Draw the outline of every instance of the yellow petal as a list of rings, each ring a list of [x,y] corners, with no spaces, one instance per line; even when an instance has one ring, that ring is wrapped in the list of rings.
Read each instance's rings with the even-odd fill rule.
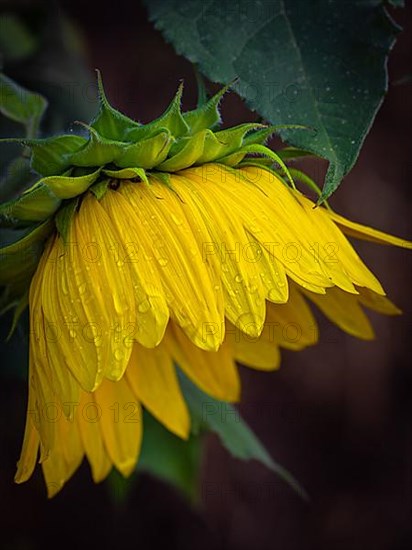
[[[192,341],[199,347],[216,349],[219,345],[220,341],[211,341],[205,342],[202,338],[202,325],[207,322],[220,323],[222,315],[218,310],[211,280],[203,261],[196,241],[175,195],[170,189],[153,179],[151,187],[131,183],[123,185],[119,190],[132,205],[139,222],[147,240],[147,249],[153,254],[167,298],[169,308],[173,318],[183,329]]]
[[[297,288],[295,284],[291,283],[289,288],[290,294],[289,301],[285,304],[268,304],[267,311],[267,315],[265,324],[267,328],[267,337],[270,342],[274,342],[282,347],[293,350],[299,350],[316,343],[318,339],[318,330],[316,321],[308,305]]]
[[[250,244],[248,237],[237,217],[223,195],[218,192],[218,187],[209,182],[203,182],[199,170],[191,169],[184,172],[185,176],[182,183],[182,177],[176,176],[172,181],[177,191],[186,203],[190,198],[195,206],[201,213],[211,238],[211,242],[205,244],[210,248],[203,248],[203,254],[204,258],[210,255],[220,254],[221,268],[221,281],[224,289],[225,309],[225,316],[243,331],[254,336],[258,335],[262,329],[265,316],[265,306],[264,299],[266,293],[254,262],[250,262],[244,255],[247,248]]]
[[[135,211],[122,194],[109,190],[102,200],[101,204],[111,219],[113,228],[117,234],[119,246],[119,256],[129,265],[132,278],[134,296],[137,310],[135,339],[143,345],[149,348],[157,346],[162,339],[169,319],[169,312],[164,291],[157,271],[147,258],[147,254],[152,252],[145,241],[144,232],[138,224],[134,223]],[[148,250],[144,250],[145,244]]]
[[[326,295],[323,296],[304,291],[304,294],[319,307],[326,317],[347,333],[359,338],[366,340],[370,340],[374,338],[374,332],[368,319],[358,302],[358,296],[347,293],[336,287],[327,290]]]
[[[42,462],[42,466],[47,488],[48,496],[53,497],[71,477],[81,464],[84,454],[83,448],[77,423],[69,420],[61,414],[52,425],[55,430],[55,445],[47,458]]]
[[[17,466],[17,471],[15,477],[15,483],[21,483],[29,479],[33,472],[37,461],[40,440],[39,438],[39,434],[35,426],[34,419],[36,413],[35,409],[34,396],[33,391],[29,389],[29,397],[28,406],[23,444],[19,460]]]
[[[398,315],[403,312],[385,296],[382,296],[373,292],[369,288],[359,287],[356,289],[359,291],[358,302],[370,309],[386,315]]]
[[[99,411],[92,395],[82,391],[79,406],[76,411],[76,416],[85,453],[90,464],[94,482],[97,483],[106,478],[112,468],[112,464],[107,455],[99,425]]]
[[[100,415],[98,420],[101,433],[108,455],[115,466],[123,476],[128,477],[133,471],[137,463],[140,450],[143,430],[141,405],[136,399],[125,378],[115,382],[104,380],[93,395],[97,406],[96,415]]]
[[[62,402],[67,401],[74,402],[78,400],[79,392],[79,386],[73,375],[85,384],[93,386],[95,379],[93,364],[89,366],[83,358],[85,346],[89,348],[88,357],[97,362],[97,357],[94,344],[84,343],[77,318],[73,312],[74,308],[69,299],[64,262],[60,261],[62,250],[59,239],[53,239],[46,247],[31,285],[30,294],[30,318],[31,334],[30,345],[33,351],[34,368],[44,381],[48,380],[51,390],[55,395],[55,400]]]
[[[260,275],[263,285],[266,290],[266,299],[275,303],[287,303],[289,296],[289,288],[285,270],[283,265],[278,261],[274,255],[269,253],[252,235],[248,235],[252,246],[254,245],[256,259],[259,257],[257,265],[260,270]]]
[[[290,278],[304,281],[307,288],[332,286],[330,280],[323,270],[321,265],[314,256],[313,245],[314,238],[312,225],[304,210],[291,190],[276,178],[274,174],[266,170],[253,167],[246,167],[235,171],[226,171],[227,182],[225,182],[226,194],[232,189],[233,195],[237,191],[236,203],[244,224],[248,231],[281,262]]]
[[[348,235],[357,238],[377,243],[396,246],[408,249],[412,249],[412,242],[386,233],[370,227],[349,220],[331,211],[327,211],[327,215]]]
[[[226,339],[234,350],[234,356],[237,361],[249,367],[259,370],[268,371],[277,369],[280,365],[280,352],[277,344],[274,339],[269,326],[265,324],[262,332],[259,336],[254,338],[242,332],[237,328],[227,321],[226,334]]]
[[[72,300],[82,305],[84,312],[83,319],[87,320],[86,327],[82,327],[81,344],[85,338],[92,342],[96,349],[97,357],[84,357],[89,369],[94,370],[95,384],[91,387],[82,383],[83,390],[92,391],[97,387],[104,376],[114,381],[121,378],[126,368],[131,354],[132,344],[129,339],[130,327],[134,325],[136,315],[132,281],[128,264],[116,258],[115,250],[117,242],[116,235],[112,229],[110,219],[95,197],[90,193],[83,199],[80,211],[72,219],[69,240],[73,244],[70,251],[63,256],[69,285],[69,292],[61,309],[69,311]],[[73,347],[70,365],[76,364],[81,350],[82,349]],[[84,348],[83,355],[92,348]]]
[[[139,344],[135,344],[126,374],[127,379],[137,398],[152,414],[172,432],[184,439],[188,439],[190,427],[190,417],[178,381],[172,358],[163,344],[150,351]]]
[[[384,291],[380,283],[370,270],[368,269],[338,226],[331,222],[328,211],[321,207],[314,210],[312,214],[313,219],[317,221],[320,229],[319,234],[321,233],[321,229],[323,226],[323,233],[329,243],[328,264],[331,269],[334,262],[341,266],[349,279],[357,286],[365,286],[377,293],[383,295]],[[307,208],[307,201],[304,197],[300,196],[300,201],[304,202]],[[352,293],[356,293],[356,289],[346,288]],[[345,286],[338,279],[339,285],[341,288]],[[336,280],[335,276],[332,280]]]
[[[188,339],[180,328],[176,324],[172,324],[166,333],[165,338],[165,345],[179,366],[192,381],[196,384],[205,392],[218,399],[231,402],[235,402],[239,400],[240,396],[240,378],[234,360],[232,351],[228,342],[224,342],[217,352],[207,352],[198,348]]]
[[[323,269],[330,279],[333,284],[350,293],[356,294],[356,290],[348,274],[345,264],[345,260],[346,256],[341,254],[340,248],[341,240],[336,239],[337,233],[332,221],[325,215],[325,210],[321,208],[315,208],[314,203],[297,191],[296,196],[303,207],[307,216],[312,223],[314,230],[312,234],[313,243],[312,248],[315,260],[321,263]]]

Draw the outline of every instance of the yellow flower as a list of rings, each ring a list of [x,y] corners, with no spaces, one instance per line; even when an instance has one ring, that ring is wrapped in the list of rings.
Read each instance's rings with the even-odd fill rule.
[[[363,307],[393,316],[400,311],[387,299],[380,283],[362,262],[345,235],[412,249],[411,243],[344,219],[323,206],[318,207],[295,188],[290,174],[282,159],[299,152],[290,148],[283,157],[262,145],[277,128],[247,123],[225,130],[215,130],[221,120],[218,107],[223,91],[193,111],[180,113],[181,87],[163,116],[144,126],[115,111],[107,100],[99,77],[100,111],[87,130],[89,135],[64,135],[42,140],[21,140],[31,151],[31,167],[41,178],[18,198],[0,206],[0,222],[18,229],[15,241],[0,250],[0,284],[6,286],[1,305],[17,306],[13,324],[28,303],[30,314],[29,396],[26,429],[15,481],[23,482],[31,476],[39,454],[50,497],[60,490],[86,456],[96,482],[105,478],[114,465],[125,477],[132,473],[138,460],[143,431],[142,412],[143,407],[175,435],[187,440],[191,427],[188,409],[180,386],[178,368],[207,394],[222,401],[233,402],[240,400],[240,383],[236,362],[261,370],[275,370],[280,364],[280,348],[300,350],[317,342],[319,332],[309,304],[313,302],[329,319],[351,335],[369,340],[374,334]],[[28,229],[22,238],[20,228]]]
[[[318,330],[308,302],[313,302],[333,322],[348,333],[363,339],[373,339],[373,331],[362,306],[388,315],[400,312],[386,297],[381,285],[361,260],[344,234],[411,249],[411,243],[350,221],[314,204],[298,191],[289,188],[269,170],[253,166],[233,169],[216,164],[186,169],[171,176],[170,188],[151,176],[149,187],[129,180],[111,187],[100,201],[91,192],[87,192],[71,222],[65,243],[60,235],[50,237],[30,287],[30,360],[29,411],[23,448],[15,481],[24,482],[33,472],[40,443],[42,465],[50,496],[58,491],[87,456],[95,482],[104,479],[113,465],[126,477],[135,469],[142,435],[141,404],[171,431],[183,438],[188,438],[191,421],[177,379],[175,363],[205,392],[221,400],[238,401],[241,389],[235,361],[256,369],[271,370],[279,366],[281,347],[298,351],[317,342]]]

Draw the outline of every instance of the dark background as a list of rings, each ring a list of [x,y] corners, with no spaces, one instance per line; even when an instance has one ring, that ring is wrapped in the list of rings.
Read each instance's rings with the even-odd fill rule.
[[[115,507],[106,484],[93,485],[86,463],[53,501],[46,501],[40,468],[29,482],[19,487],[12,482],[22,439],[26,404],[26,384],[6,376],[1,382],[0,413],[0,520],[2,524],[0,543],[6,549],[75,548],[153,548],[159,546],[182,549],[381,550],[412,549],[412,376],[409,359],[412,334],[411,252],[365,243],[355,243],[363,259],[379,277],[392,300],[404,310],[404,315],[393,319],[371,314],[378,338],[373,343],[361,342],[340,332],[319,317],[321,341],[317,347],[300,353],[284,352],[281,371],[269,374],[242,369],[243,391],[242,413],[274,458],[290,470],[309,491],[312,501],[306,505],[285,485],[261,465],[233,460],[212,435],[207,441],[202,470],[199,505],[193,509],[174,489],[147,475],[141,475],[125,503]],[[194,73],[189,63],[176,55],[147,20],[145,11],[138,3],[108,2],[94,4],[76,0],[59,3],[83,35],[88,65],[102,70],[107,94],[117,108],[145,123],[162,112],[175,92],[179,79],[185,79],[184,108],[194,107],[196,92]],[[392,84],[356,165],[330,203],[343,215],[404,237],[412,237],[411,211],[412,151],[410,135],[412,124],[412,82],[396,85]],[[412,73],[412,6],[391,12],[404,29],[390,57],[389,72],[393,83]],[[255,119],[233,93],[224,100],[223,114],[228,125]],[[320,181],[326,167],[322,161],[306,165],[313,176]],[[93,103],[92,94],[84,90],[85,99]],[[21,343],[14,341],[16,354]]]

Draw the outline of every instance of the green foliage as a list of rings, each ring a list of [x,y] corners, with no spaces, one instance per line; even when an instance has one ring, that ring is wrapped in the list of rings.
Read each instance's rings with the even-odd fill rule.
[[[0,72],[0,112],[8,118],[25,126],[27,137],[34,137],[37,133],[41,119],[47,107],[47,101],[40,95],[29,91],[18,84],[4,74]]]
[[[144,427],[144,433],[142,447],[137,470],[148,472],[176,487],[192,501],[197,497],[197,485],[201,452],[201,437],[193,434],[188,441],[183,441],[165,428],[145,410],[143,419]]]
[[[204,393],[179,371],[180,381],[183,392],[190,411],[192,424],[192,432],[198,434],[205,430],[213,432],[217,434],[225,448],[235,457],[242,460],[248,460],[255,459],[267,467],[287,483],[304,499],[309,500],[305,491],[288,471],[273,460],[267,451],[242,418],[233,405],[212,398]]]
[[[151,19],[177,51],[196,64],[201,72],[214,82],[227,83],[237,78],[234,88],[246,101],[247,105],[273,124],[295,123],[316,129],[315,133],[300,132],[290,129],[281,131],[281,135],[292,145],[328,159],[330,163],[323,190],[322,200],[332,194],[356,160],[361,146],[384,96],[387,86],[386,59],[399,29],[388,16],[381,0],[357,1],[319,0],[315,3],[304,0],[274,0],[270,2],[253,2],[243,0],[233,3],[214,0],[206,2],[202,0],[180,1],[145,0]],[[402,2],[392,0],[398,7]]]

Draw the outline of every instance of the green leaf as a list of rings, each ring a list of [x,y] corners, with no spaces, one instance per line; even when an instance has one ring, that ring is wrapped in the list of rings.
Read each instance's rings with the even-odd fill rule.
[[[197,495],[197,485],[201,452],[201,437],[193,435],[188,441],[184,441],[170,432],[152,416],[144,410],[144,432],[141,452],[137,468],[138,471],[146,471],[170,483],[176,487],[193,501]]]
[[[29,304],[29,291],[27,290],[16,302],[16,306],[13,314],[11,326],[8,334],[6,340],[7,342],[11,339],[16,329],[21,316]]]
[[[33,55],[38,46],[38,41],[21,19],[14,13],[9,12],[0,14],[0,50],[3,54],[5,59],[9,62],[21,61],[29,56]]]
[[[14,196],[15,194],[25,188],[32,178],[29,159],[22,156],[20,156],[11,160],[5,169],[5,173],[0,182],[0,201],[6,200],[10,197]]]
[[[33,229],[30,229],[22,238],[19,232],[18,240],[0,249],[0,285],[5,285],[19,281],[24,279],[27,273],[31,274],[37,265],[43,246],[44,241],[50,234],[53,229],[54,225],[52,221],[48,220]]]
[[[225,447],[234,457],[244,460],[256,460],[262,463],[286,482],[304,499],[308,500],[307,494],[294,477],[283,467],[274,461],[262,444],[243,420],[234,406],[228,403],[214,399],[204,393],[179,371],[180,384],[191,415],[192,431],[196,434],[205,429],[216,433]]]
[[[26,126],[26,136],[31,138],[36,136],[41,119],[47,106],[47,102],[43,97],[38,94],[31,92],[19,85],[2,73],[0,73],[0,112],[7,117]]]
[[[214,82],[227,83],[238,76],[238,82],[234,87],[246,101],[247,105],[273,124],[300,124],[316,129],[316,134],[290,130],[283,130],[281,136],[297,148],[307,150],[331,161],[321,197],[326,198],[337,188],[345,174],[351,169],[387,89],[387,57],[399,29],[389,17],[381,0],[370,0],[362,2],[358,0],[318,0],[314,3],[307,0],[274,0],[270,2],[253,2],[240,0],[231,7],[220,0],[182,2],[178,0],[146,0],[150,18],[176,50],[198,66],[201,72]]]
[[[115,506],[120,507],[124,505],[127,501],[134,487],[136,480],[136,474],[132,474],[129,478],[125,478],[114,468],[113,468],[106,480],[106,482],[109,492],[109,494]]]

